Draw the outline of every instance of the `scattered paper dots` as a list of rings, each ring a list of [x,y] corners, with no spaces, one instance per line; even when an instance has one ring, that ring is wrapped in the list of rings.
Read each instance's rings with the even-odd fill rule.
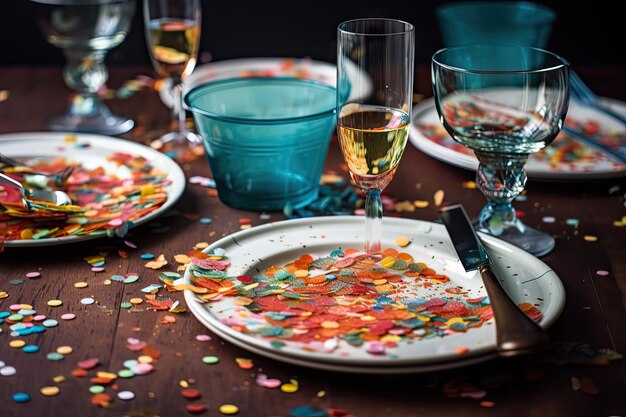
[[[48,306],[55,307],[61,306],[64,303],[60,300],[54,299],[53,300],[49,300],[47,303]]]
[[[58,394],[59,394],[60,390],[58,387],[54,386],[47,386],[40,389],[41,394],[45,396],[54,396]]]
[[[605,270],[600,270],[596,271],[596,273],[598,276],[608,276],[609,274],[609,272]]]
[[[119,391],[117,395],[119,399],[127,401],[135,398],[135,394],[133,392],[129,391]]]
[[[236,405],[228,404],[224,404],[219,407],[219,410],[222,414],[227,415],[232,415],[238,413],[239,409]]]

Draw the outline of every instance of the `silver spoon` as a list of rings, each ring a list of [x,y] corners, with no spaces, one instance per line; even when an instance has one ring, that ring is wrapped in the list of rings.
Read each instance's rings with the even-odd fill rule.
[[[15,187],[19,189],[22,197],[22,202],[25,208],[30,211],[52,211],[68,213],[68,210],[60,210],[46,204],[39,203],[38,201],[48,202],[57,206],[67,206],[73,204],[68,194],[62,191],[54,190],[56,191],[35,189],[34,190],[25,188],[20,182],[0,172],[0,182]]]

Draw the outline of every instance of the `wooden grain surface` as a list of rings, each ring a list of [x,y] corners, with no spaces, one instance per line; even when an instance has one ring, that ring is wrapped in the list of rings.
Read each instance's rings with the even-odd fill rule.
[[[253,226],[266,222],[256,213],[230,209],[200,187],[189,184],[172,215],[155,220],[170,228],[165,234],[154,233],[154,223],[134,228],[127,237],[139,247],[135,250],[103,238],[70,245],[35,248],[7,248],[0,256],[0,289],[10,296],[0,300],[0,312],[17,303],[29,303],[40,313],[55,317],[69,311],[78,316],[40,334],[23,337],[28,343],[41,346],[40,352],[28,354],[8,346],[12,337],[6,324],[0,325],[0,360],[17,369],[15,376],[0,377],[0,417],[157,416],[186,416],[185,404],[206,403],[210,410],[203,415],[218,416],[220,404],[236,404],[241,416],[289,416],[292,409],[303,404],[327,410],[334,408],[359,417],[390,416],[626,416],[626,365],[620,359],[601,366],[575,362],[595,355],[545,356],[533,356],[512,360],[496,360],[473,366],[445,371],[404,375],[355,375],[294,366],[253,354],[221,340],[204,327],[189,312],[175,315],[176,323],[162,323],[166,313],[150,311],[141,306],[134,312],[119,308],[120,302],[140,296],[139,288],[158,281],[158,272],[145,268],[141,253],[165,254],[171,263],[173,254],[188,252],[196,242],[210,242],[239,230],[239,218],[251,217]],[[625,215],[625,179],[568,182],[528,182],[528,200],[514,205],[525,213],[524,221],[557,237],[556,250],[541,259],[555,270],[565,286],[567,297],[563,313],[549,331],[558,354],[574,344],[587,344],[592,349],[609,348],[623,354],[626,350],[626,229],[611,224]],[[0,68],[0,90],[9,90],[9,99],[0,103],[0,133],[45,131],[45,118],[64,109],[68,91],[61,79],[61,68]],[[462,183],[473,179],[473,173],[430,158],[409,144],[388,194],[399,200],[431,200],[436,190],[444,190],[446,203],[463,202],[470,213],[477,213],[485,201],[479,191],[463,188]],[[116,389],[134,391],[136,398],[127,402],[115,398],[108,408],[92,406],[89,378],[76,378],[70,374],[80,360],[97,357],[101,364],[96,370],[118,372],[125,361],[139,356],[126,347],[129,338],[139,339],[160,353],[153,373],[115,382]],[[128,98],[108,101],[112,111],[132,116],[141,129],[122,136],[140,143],[149,143],[150,136],[167,127],[169,114],[154,91],[144,90]],[[625,69],[576,69],[595,88],[612,97],[626,100]],[[261,372],[285,382],[296,378],[300,389],[292,394],[257,386],[254,376]],[[152,72],[145,68],[115,68],[108,86],[118,88],[126,80]],[[92,273],[84,257],[107,252],[106,273]],[[140,273],[142,284],[102,283],[110,274]],[[337,144],[332,142],[325,168],[344,174]],[[430,97],[429,68],[417,70],[416,92]],[[205,159],[181,165],[187,175],[210,175]],[[438,209],[432,206],[401,215],[434,222]],[[46,354],[61,346],[72,346],[73,352],[60,362],[47,361]],[[572,378],[593,381],[599,392],[595,393],[572,389]],[[191,401],[181,396],[181,381],[202,392],[202,399]],[[239,369],[234,359],[239,357],[252,358],[255,366],[250,370]],[[11,400],[13,392],[28,392],[33,399],[20,405]],[[45,398],[38,390],[51,384],[60,387],[60,394]],[[201,357],[214,354],[221,360],[215,365],[202,364]],[[212,217],[211,225],[201,224],[184,216]],[[564,225],[567,217],[581,220],[578,229]],[[62,299],[65,304],[55,308],[46,305],[49,299]],[[195,340],[198,333],[213,336],[209,343]],[[97,303],[83,306],[78,300],[92,296]],[[89,282],[88,288],[78,289],[72,285],[79,280]],[[41,271],[39,279],[24,278],[29,271]],[[185,304],[181,292],[167,294]],[[543,216],[555,216],[556,223],[543,223]],[[599,237],[595,243],[583,240],[585,234]],[[118,256],[118,249],[129,251],[128,260]],[[56,384],[52,378],[64,375],[67,381]],[[283,215],[273,212],[270,220],[281,220]],[[11,285],[13,279],[25,279],[22,285]],[[608,270],[608,276],[596,275],[597,270]]]

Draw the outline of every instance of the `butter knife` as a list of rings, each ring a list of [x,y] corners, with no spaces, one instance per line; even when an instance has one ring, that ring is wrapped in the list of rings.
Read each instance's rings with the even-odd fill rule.
[[[462,204],[443,207],[439,212],[440,218],[447,230],[453,245],[466,271],[478,270],[482,279],[490,301],[494,316],[498,354],[503,357],[509,357],[536,352],[547,348],[550,343],[549,337],[543,329],[523,312],[507,294],[492,269],[488,254],[468,217]]]

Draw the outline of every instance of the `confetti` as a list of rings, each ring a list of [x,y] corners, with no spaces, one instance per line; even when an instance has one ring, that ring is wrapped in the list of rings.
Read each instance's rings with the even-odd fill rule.
[[[58,387],[54,386],[48,386],[40,389],[41,394],[45,396],[54,396],[58,394],[59,394],[60,390]]]
[[[609,271],[604,270],[600,270],[596,271],[596,273],[598,276],[607,276],[609,275]]]
[[[239,409],[236,405],[228,404],[224,404],[219,406],[219,412],[225,415],[233,415],[238,413]]]

